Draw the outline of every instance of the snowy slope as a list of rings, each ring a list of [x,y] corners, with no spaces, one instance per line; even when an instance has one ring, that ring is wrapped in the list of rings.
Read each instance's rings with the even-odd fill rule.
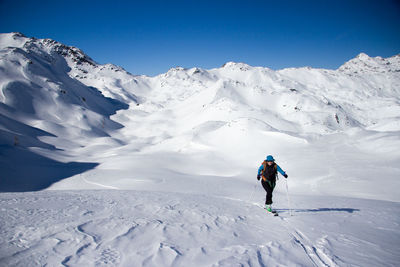
[[[1,240],[0,263],[7,265],[109,265],[186,266],[190,263],[199,266],[223,265],[280,266],[395,266],[399,259],[398,243],[400,170],[400,57],[374,58],[361,54],[336,70],[306,68],[290,68],[276,71],[266,68],[231,62],[212,70],[173,68],[166,73],[153,77],[133,75],[112,64],[100,65],[77,48],[67,46],[52,40],[29,38],[18,33],[0,34],[0,192],[21,192],[50,189],[35,193],[1,193],[2,205],[0,231]],[[282,211],[281,218],[268,218],[260,206],[265,195],[255,178],[257,169],[267,154],[273,154],[279,164],[288,174],[294,217],[288,215],[284,180],[279,180],[274,198],[277,208]],[[121,189],[116,191],[88,190],[90,189]],[[274,229],[272,234],[264,229]]]
[[[247,199],[241,201],[217,197],[192,194],[108,190],[104,191],[45,191],[34,193],[15,194],[6,193],[0,195],[2,209],[0,262],[2,266],[130,266],[396,266],[400,259],[398,245],[400,238],[398,223],[399,203],[344,198],[306,197],[293,198],[299,208],[294,210],[291,218],[286,206],[281,207],[279,217],[273,217]],[[372,205],[376,207],[376,211],[369,209]],[[258,200],[260,193],[253,200]],[[278,196],[277,201],[283,201]]]
[[[126,103],[104,96],[97,88],[87,86],[69,74],[72,65],[76,68],[83,66],[97,67],[93,61],[76,48],[66,46],[49,39],[39,40],[25,37],[20,34],[2,34],[1,39],[0,66],[1,106],[1,127],[0,144],[2,148],[2,168],[4,177],[0,183],[3,190],[12,190],[20,191],[45,188],[58,179],[66,177],[95,166],[96,164],[80,164],[76,163],[64,164],[40,156],[26,148],[43,148],[49,151],[56,151],[60,149],[81,147],[93,137],[110,137],[108,132],[124,127],[109,118],[120,109],[129,108]],[[28,174],[33,176],[30,182],[25,181]],[[47,170],[40,169],[39,164],[44,164]],[[123,141],[111,139],[110,142],[120,143]],[[16,166],[26,164],[24,170]],[[59,172],[60,167],[67,170]],[[46,138],[54,141],[49,143]],[[64,145],[58,147],[58,142]]]

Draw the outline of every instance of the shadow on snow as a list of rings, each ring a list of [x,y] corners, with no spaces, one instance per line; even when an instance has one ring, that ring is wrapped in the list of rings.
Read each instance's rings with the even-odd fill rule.
[[[96,167],[99,163],[60,162],[38,154],[30,149],[35,147],[52,151],[60,150],[54,146],[43,142],[39,140],[38,136],[51,136],[55,137],[55,135],[17,121],[0,113],[0,125],[6,126],[7,130],[0,129],[0,192],[21,192],[42,190],[54,183],[77,174],[87,171]],[[15,111],[5,105],[0,103],[0,112],[7,113],[7,110]]]
[[[292,212],[299,213],[309,213],[326,212],[344,212],[351,213],[355,212],[360,211],[359,209],[349,208],[318,208],[314,209],[291,209]],[[289,212],[289,209],[277,209],[278,212]]]
[[[87,163],[71,162],[65,163],[53,160],[35,153],[26,148],[6,146],[2,145],[0,148],[0,192],[21,192],[42,190],[50,186],[50,185],[63,179],[87,171],[96,167],[99,163]]]

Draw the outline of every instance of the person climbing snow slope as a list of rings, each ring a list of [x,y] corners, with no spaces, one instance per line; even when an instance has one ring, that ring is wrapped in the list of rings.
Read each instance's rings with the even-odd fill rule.
[[[280,167],[280,166],[275,163],[275,160],[272,155],[268,155],[258,170],[257,180],[261,179],[261,183],[266,192],[266,195],[265,208],[268,212],[275,213],[275,212],[272,208],[272,194],[275,186],[278,173],[278,172],[286,178],[288,178],[288,176],[285,171],[283,171]]]

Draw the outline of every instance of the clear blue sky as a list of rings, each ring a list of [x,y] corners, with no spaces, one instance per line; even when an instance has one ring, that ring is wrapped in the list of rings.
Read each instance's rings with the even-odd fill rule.
[[[133,74],[156,75],[176,66],[210,68],[219,67],[227,61],[243,62],[255,66],[263,66],[275,69],[306,66],[335,69],[361,52],[374,56],[388,57],[400,53],[400,1],[378,0],[374,1],[366,0],[354,1],[350,0],[288,1],[283,0],[245,1],[230,0],[140,1],[97,0],[43,1],[0,0],[0,32],[19,31],[30,37],[51,38],[68,45],[72,45],[81,49],[99,63],[113,63],[121,66]]]

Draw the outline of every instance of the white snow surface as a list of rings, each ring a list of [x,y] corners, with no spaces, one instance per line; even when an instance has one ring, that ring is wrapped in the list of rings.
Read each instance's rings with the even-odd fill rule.
[[[110,64],[100,65],[77,48],[64,45],[53,40],[28,38],[19,33],[0,34],[0,192],[0,266],[397,266],[400,261],[400,203],[400,56],[372,58],[362,53],[336,70],[306,68],[290,68],[276,71],[267,68],[232,62],[211,70],[175,68],[155,77],[132,75],[120,67]],[[280,179],[274,193],[274,207],[280,212],[277,218],[261,209],[266,195],[256,178],[257,170],[267,154],[272,154],[290,177]],[[290,195],[287,199],[287,185]]]
[[[19,194],[5,193],[1,195],[1,262],[3,266],[113,266],[316,266],[396,266],[399,261],[398,245],[400,237],[398,226],[399,203],[334,197],[296,196],[291,199],[297,204],[290,217],[283,196],[277,196],[280,216],[274,217],[268,214],[255,203],[263,201],[261,192],[257,192],[252,202],[249,198],[237,199],[201,194],[146,191],[102,190],[96,191],[46,191]]]

